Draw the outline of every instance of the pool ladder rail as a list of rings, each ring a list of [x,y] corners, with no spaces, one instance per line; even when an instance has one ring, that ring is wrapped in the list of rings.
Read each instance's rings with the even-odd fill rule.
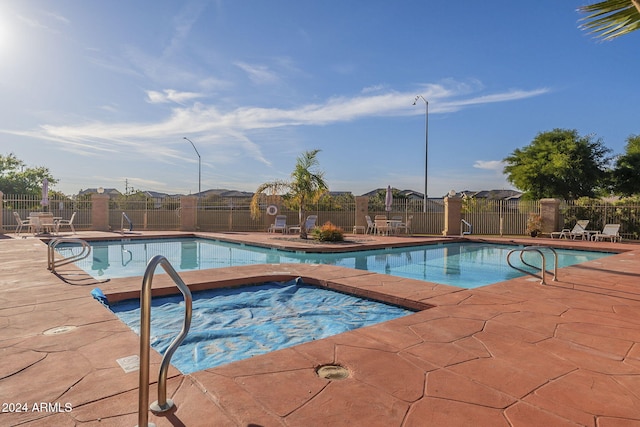
[[[155,414],[161,414],[168,411],[174,407],[174,402],[166,397],[166,389],[167,373],[172,356],[187,335],[190,327],[192,314],[192,296],[189,289],[166,258],[159,254],[149,260],[143,279],[140,297],[141,316],[140,327],[140,357],[138,426],[155,427],[154,423],[148,423],[148,409]],[[158,382],[158,400],[153,402],[147,410],[149,394],[150,337],[151,292],[154,273],[159,264],[174,282],[183,295],[185,304],[185,314],[181,331],[168,347],[162,359],[159,371]]]
[[[467,235],[471,235],[473,232],[473,225],[463,219],[461,219],[461,236]],[[465,231],[463,230],[463,226],[467,226],[467,230]]]
[[[91,252],[91,246],[84,240],[77,238],[56,237],[49,241],[48,246],[48,255],[47,264],[48,268],[52,273],[56,273],[56,268],[68,264],[87,258]],[[60,259],[56,259],[55,255],[56,253],[56,247],[62,243],[77,243],[81,245],[81,249],[80,253]]]
[[[131,220],[125,212],[122,212],[121,221],[121,225],[120,229],[122,234],[126,232],[132,232],[133,230],[133,224]],[[129,229],[125,229],[125,221],[127,222],[128,228]]]
[[[557,281],[558,258],[557,253],[554,248],[543,246],[525,246],[527,247],[510,250],[507,256],[507,262],[509,266],[521,272],[541,279],[540,284],[546,285],[546,274],[549,273],[546,268],[546,260],[545,251],[549,251],[553,254],[554,260],[554,268],[552,273],[553,275],[553,281]],[[528,263],[524,259],[524,253],[529,252],[539,253],[541,260],[540,274],[518,267],[512,264],[510,258],[513,254],[518,252],[520,255],[520,261],[526,266],[537,271],[538,267]]]

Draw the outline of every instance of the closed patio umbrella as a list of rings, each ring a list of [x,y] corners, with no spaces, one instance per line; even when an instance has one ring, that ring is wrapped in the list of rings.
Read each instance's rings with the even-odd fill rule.
[[[390,185],[387,188],[386,192],[385,203],[385,211],[389,212],[392,208],[393,199],[392,192]]]
[[[43,207],[49,205],[48,192],[48,179],[44,177],[42,184],[42,199],[40,203]]]

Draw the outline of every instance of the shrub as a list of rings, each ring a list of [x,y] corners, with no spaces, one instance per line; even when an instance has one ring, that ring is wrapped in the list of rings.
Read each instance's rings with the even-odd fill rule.
[[[530,213],[527,221],[527,225],[526,229],[529,234],[534,237],[541,232],[542,228],[542,219],[540,215],[534,213]]]
[[[313,238],[319,241],[335,242],[340,241],[344,241],[344,234],[343,230],[337,227],[330,222],[326,222],[325,224],[320,227],[315,228],[312,232]]]

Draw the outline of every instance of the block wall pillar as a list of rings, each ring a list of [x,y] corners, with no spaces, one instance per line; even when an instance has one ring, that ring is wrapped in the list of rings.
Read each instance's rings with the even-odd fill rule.
[[[183,231],[197,231],[197,218],[198,198],[195,196],[184,196],[180,198],[180,229]]]
[[[445,211],[443,236],[458,236],[461,234],[462,206],[462,198],[458,197],[444,197],[444,205]]]
[[[92,230],[99,231],[110,231],[109,220],[109,201],[110,197],[106,194],[91,193],[92,209]]]
[[[369,196],[356,196],[355,199],[356,206],[355,211],[355,218],[354,225],[359,228],[365,227],[364,228],[365,231],[368,225],[365,216],[368,215],[368,208]]]
[[[546,234],[550,233],[557,230],[561,229],[559,222],[560,216],[560,200],[556,199],[549,198],[547,199],[540,199],[540,214],[542,221],[542,232]]]

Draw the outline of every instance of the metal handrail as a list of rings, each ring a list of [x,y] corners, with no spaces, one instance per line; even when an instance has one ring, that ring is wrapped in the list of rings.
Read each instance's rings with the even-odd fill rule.
[[[78,238],[72,238],[58,237],[51,240],[48,244],[48,253],[47,266],[49,271],[55,273],[55,268],[87,258],[91,252],[91,247],[86,241]],[[82,251],[78,254],[56,261],[55,256],[55,248],[61,243],[79,243],[82,247]]]
[[[124,225],[124,221],[126,220],[129,226],[129,228],[127,231],[131,232],[133,229],[133,224],[132,222],[125,212],[122,212],[121,221],[121,226],[120,228],[122,233],[126,232],[125,231]]]
[[[461,235],[468,235],[472,234],[473,230],[473,228],[472,224],[463,219],[461,219],[461,225],[465,225],[468,227],[468,231],[462,231],[462,226],[461,229]]]
[[[553,253],[554,259],[553,281],[557,281],[558,258],[557,253],[554,248],[543,246],[529,246],[511,250],[507,255],[507,262],[509,266],[521,272],[541,279],[541,284],[546,284],[546,257],[542,250],[549,250]],[[542,262],[541,269],[541,274],[539,275],[530,271],[517,267],[511,263],[510,259],[511,255],[516,252],[520,252],[520,261],[526,266],[537,270],[537,267],[526,262],[523,257],[525,252],[537,252],[541,257]]]
[[[149,261],[143,277],[140,299],[141,314],[140,327],[140,364],[139,387],[139,403],[138,426],[152,426],[152,423],[148,423],[148,411],[146,406],[148,402],[149,394],[150,335],[151,292],[154,273],[157,266],[161,265],[165,271],[169,275],[183,295],[185,303],[185,315],[182,328],[179,334],[171,343],[164,354],[159,371],[158,384],[158,400],[152,403],[149,408],[153,413],[162,413],[168,411],[174,406],[174,402],[166,397],[166,387],[167,373],[172,355],[187,335],[191,324],[192,306],[192,297],[189,289],[166,258],[161,255],[156,255]]]

